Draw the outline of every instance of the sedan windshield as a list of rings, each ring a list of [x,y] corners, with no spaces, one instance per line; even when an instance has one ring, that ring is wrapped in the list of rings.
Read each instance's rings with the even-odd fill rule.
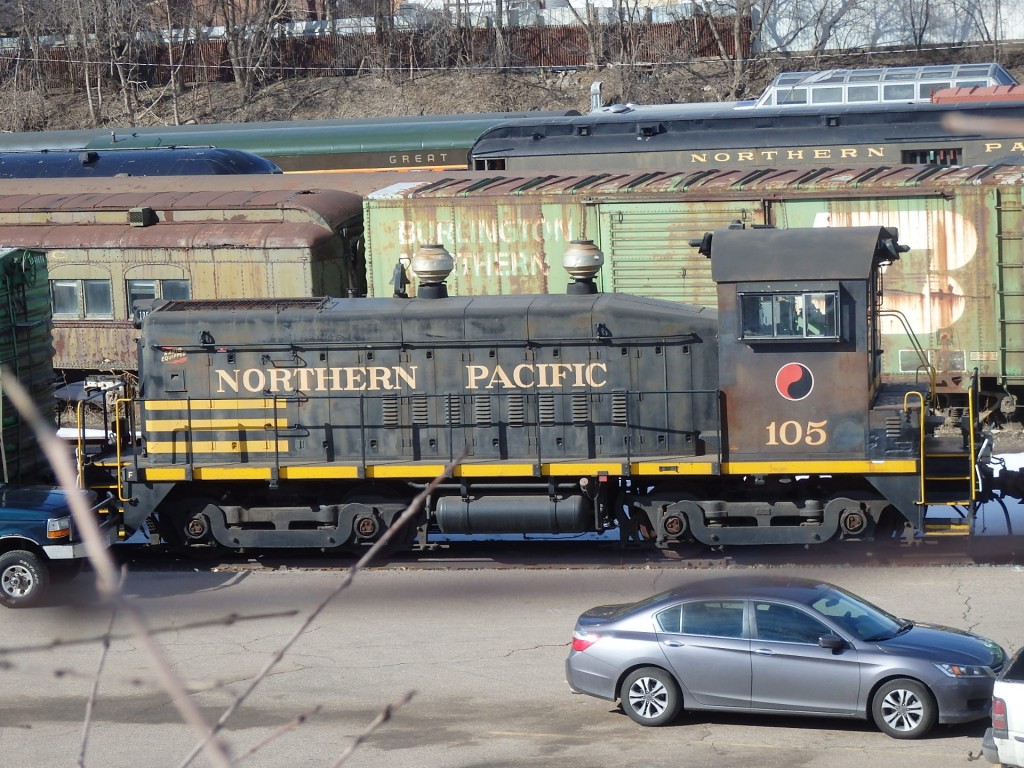
[[[861,641],[876,642],[890,639],[912,627],[911,623],[897,618],[870,603],[840,589],[832,587],[811,603],[811,607],[837,624]]]

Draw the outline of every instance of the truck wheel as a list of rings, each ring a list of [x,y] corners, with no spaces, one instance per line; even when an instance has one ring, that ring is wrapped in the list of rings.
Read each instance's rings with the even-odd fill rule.
[[[45,593],[50,581],[47,567],[38,556],[29,551],[15,550],[0,555],[0,603],[10,608],[26,607],[37,603]]]

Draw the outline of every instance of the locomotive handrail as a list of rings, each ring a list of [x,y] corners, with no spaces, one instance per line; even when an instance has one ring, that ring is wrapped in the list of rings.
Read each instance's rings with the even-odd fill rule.
[[[977,465],[976,427],[977,409],[976,394],[980,393],[980,384],[979,371],[976,367],[972,373],[968,390],[968,414],[969,436],[968,442],[971,472],[971,481],[970,516],[973,524],[974,508],[981,480]]]
[[[134,402],[133,398],[126,397],[116,399],[114,405],[115,427],[115,437],[116,445],[115,452],[117,472],[117,480],[116,484],[118,501],[125,502],[131,501],[131,497],[126,497],[123,492],[124,486],[123,474],[121,470],[125,463],[122,457],[122,451],[123,437],[121,434],[121,404],[126,403],[130,406]],[[137,452],[133,452],[137,464],[138,459]],[[130,434],[134,434],[134,429],[130,429]]]
[[[707,409],[714,412],[713,419],[720,438],[722,426],[722,392],[717,389],[683,389],[654,391],[624,390],[625,400],[621,417],[614,418],[611,412],[604,414],[589,414],[580,422],[571,411],[571,405],[567,405],[556,419],[553,412],[542,417],[542,409],[554,407],[532,392],[525,399],[533,401],[526,411],[533,416],[520,424],[500,419],[488,422],[488,426],[503,430],[523,428],[530,431],[527,439],[534,440],[535,472],[539,473],[546,459],[545,439],[557,437],[556,431],[545,436],[543,426],[555,429],[606,424],[620,428],[626,432],[620,453],[607,444],[601,453],[594,444],[581,445],[585,453],[577,451],[551,460],[591,460],[604,456],[614,457],[628,466],[646,454],[635,450],[638,434],[668,433],[676,434],[696,432],[696,424],[685,421],[681,424],[662,423],[643,425],[633,424],[634,399],[638,397],[664,396],[666,413],[672,413],[679,398],[687,398],[695,413],[699,407],[700,397],[714,397],[716,402]],[[318,395],[303,395],[297,399],[268,396],[264,393],[266,408],[272,409],[272,418],[245,428],[245,434],[254,437],[262,433],[272,443],[266,447],[263,460],[273,473],[272,478],[280,478],[290,451],[281,445],[290,436],[281,428],[283,404],[295,402],[306,403],[327,400],[358,402],[359,413],[358,422],[328,423],[323,425],[325,446],[331,442],[330,431],[335,430],[351,441],[363,471],[370,462],[368,443],[375,431],[392,429],[386,422],[375,423],[370,417],[370,405],[377,400],[365,393]],[[172,430],[184,440],[184,451],[175,460],[173,448],[149,449],[151,464],[154,456],[166,455],[165,461],[184,467],[189,476],[198,458],[203,461],[203,454],[224,453],[227,449],[217,446],[220,440],[252,439],[217,436],[233,428],[223,425],[214,426],[195,422],[194,398],[188,397],[168,402],[164,398],[126,399],[122,402],[134,402],[144,409],[147,402],[176,403],[185,424]],[[438,419],[404,426],[419,427],[447,435],[448,447],[441,449],[440,455],[454,456],[459,430],[473,430],[480,427],[475,418],[463,419],[462,410],[451,407],[452,399],[461,395],[449,392],[426,395],[420,391],[394,397],[400,405],[413,402],[414,398],[443,403],[446,407],[436,413]],[[571,403],[571,398],[580,392],[548,392],[557,402]],[[312,458],[307,453],[305,459],[291,456],[299,461],[333,461],[325,456]],[[213,438],[197,438],[196,432],[213,432]],[[721,463],[722,447],[719,443],[715,450],[717,461]],[[302,435],[309,436],[315,431],[307,425]],[[413,445],[417,460],[425,457],[422,453]],[[119,445],[118,462],[124,461]],[[119,491],[122,502],[127,494]],[[150,436],[159,443],[162,438]],[[167,410],[167,405],[162,405],[160,410]],[[165,432],[173,427],[163,426]],[[353,443],[358,438],[358,449]]]
[[[928,373],[929,396],[930,400],[934,400],[935,395],[937,374],[935,368],[928,360],[924,350],[903,313],[897,310],[885,309],[878,312],[878,316],[888,316],[896,318],[902,326],[910,341],[911,345],[919,359],[920,363],[915,370],[918,374],[922,369]]]
[[[916,398],[919,402],[918,426],[919,488],[919,499],[918,504],[924,504],[926,499],[925,490],[926,483],[925,460],[926,431],[925,426],[925,403],[923,394],[915,389],[904,393],[903,404],[904,411],[909,414],[911,409],[910,398]]]
[[[379,350],[386,349],[487,348],[499,344],[508,347],[530,347],[532,343],[525,341],[511,342],[507,339],[495,337],[457,340],[434,339],[419,341],[374,341],[374,348]],[[697,334],[691,333],[666,334],[662,333],[649,335],[631,334],[628,340],[621,340],[596,333],[589,337],[590,342],[600,342],[613,346],[629,345],[641,341],[663,340],[667,342],[695,342],[699,340]],[[294,343],[238,342],[230,345],[233,351],[252,351],[256,350],[285,351],[296,354],[311,347],[307,345]],[[316,344],[316,350],[362,350],[366,348],[366,342],[323,341]],[[209,352],[209,345],[197,344],[177,344],[173,349],[183,352]],[[553,343],[580,344],[580,337],[559,337],[553,336],[544,340]],[[152,344],[152,349],[160,349],[164,345]],[[267,358],[265,362],[270,363],[278,362]]]

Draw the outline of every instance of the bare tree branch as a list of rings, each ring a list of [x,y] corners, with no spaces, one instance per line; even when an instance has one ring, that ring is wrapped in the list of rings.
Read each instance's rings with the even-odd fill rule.
[[[232,626],[238,623],[271,619],[292,617],[298,614],[298,609],[265,613],[240,615],[230,614],[217,618],[198,621],[166,627],[149,628],[149,633],[154,636],[170,632],[178,633],[182,631],[220,626]],[[29,653],[48,652],[58,649],[102,642],[108,635],[95,635],[67,640],[58,638],[45,643],[0,647],[0,656]],[[110,640],[119,640],[133,637],[132,634],[109,635]]]
[[[183,719],[202,739],[203,748],[210,763],[218,768],[231,768],[231,761],[226,745],[219,739],[211,737],[210,730],[195,702],[187,691],[150,633],[143,616],[124,596],[120,588],[119,572],[104,539],[95,515],[89,507],[86,495],[76,490],[77,482],[67,445],[56,436],[52,426],[44,421],[32,400],[16,377],[3,367],[0,371],[0,383],[11,402],[32,428],[37,439],[48,459],[62,488],[68,490],[68,501],[77,527],[82,537],[90,563],[96,574],[98,590],[132,626],[136,637],[152,659],[162,684]]]
[[[85,759],[92,719],[92,714],[98,694],[99,684],[109,652],[112,632],[117,615],[117,609],[112,609],[107,632],[103,638],[97,669],[86,705],[86,710],[84,718],[80,747],[79,759],[77,765],[81,768],[85,768]]]
[[[274,653],[260,672],[220,717],[203,741],[197,744],[180,764],[178,768],[186,768],[202,750],[208,740],[214,738],[246,700],[328,605],[351,585],[356,575],[388,547],[394,537],[411,525],[425,504],[426,500],[440,482],[451,475],[455,468],[467,454],[464,448],[460,455],[436,477],[416,496],[408,507],[385,532],[350,569],[340,584],[317,604],[282,647]]]
[[[337,768],[343,764],[368,737],[391,718],[392,714],[411,700],[416,693],[416,690],[410,690],[398,701],[387,705],[367,727],[364,731],[360,733],[332,765],[331,768]]]
[[[236,759],[236,763],[240,763],[259,752],[263,748],[281,736],[287,734],[313,717],[322,709],[322,705],[317,706],[300,714],[296,717],[267,736],[246,752],[241,755]]]

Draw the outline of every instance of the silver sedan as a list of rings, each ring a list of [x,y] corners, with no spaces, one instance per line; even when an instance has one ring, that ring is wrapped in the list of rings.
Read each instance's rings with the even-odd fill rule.
[[[577,622],[565,671],[572,691],[619,702],[636,723],[653,726],[671,723],[683,709],[873,719],[879,729],[895,738],[908,739],[924,736],[936,723],[952,724],[988,717],[994,677],[1006,661],[1000,645],[964,631],[903,620],[836,586],[813,580],[755,575],[714,578],[629,604],[602,606],[586,611]]]

